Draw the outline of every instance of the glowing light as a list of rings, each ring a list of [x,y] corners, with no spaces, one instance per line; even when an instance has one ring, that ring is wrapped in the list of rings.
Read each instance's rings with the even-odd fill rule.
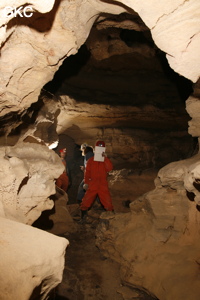
[[[48,145],[49,149],[53,149],[57,147],[58,145],[58,141],[53,142],[52,144]]]

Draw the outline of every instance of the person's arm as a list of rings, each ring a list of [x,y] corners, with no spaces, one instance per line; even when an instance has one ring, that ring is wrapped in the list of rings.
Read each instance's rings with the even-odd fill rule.
[[[109,172],[112,170],[113,170],[113,165],[111,161],[111,160],[106,157],[105,156],[104,164],[105,162],[106,171]]]
[[[84,182],[85,184],[89,184],[91,177],[91,160],[90,158],[87,162],[87,163],[84,175]]]

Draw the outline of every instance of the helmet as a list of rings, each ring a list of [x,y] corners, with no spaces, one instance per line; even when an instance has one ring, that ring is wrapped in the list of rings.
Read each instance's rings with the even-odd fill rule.
[[[105,147],[105,142],[103,141],[97,141],[95,146],[101,147]]]
[[[83,143],[81,146],[81,151],[85,149],[88,145],[87,143]]]
[[[64,149],[60,149],[59,152],[61,153],[63,153],[61,152],[66,153],[66,148],[62,148]]]

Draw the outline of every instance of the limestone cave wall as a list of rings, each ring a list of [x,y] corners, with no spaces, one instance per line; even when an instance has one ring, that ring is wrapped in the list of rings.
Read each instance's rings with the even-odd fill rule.
[[[157,0],[146,1],[124,0],[119,2],[94,0],[80,1],[57,0],[53,1],[29,1],[28,5],[33,9],[32,17],[5,15],[5,7],[9,5],[15,8],[28,6],[24,0],[10,1],[2,0],[0,6],[0,36],[1,46],[0,67],[1,71],[0,108],[1,181],[0,185],[1,193],[0,211],[1,221],[1,250],[4,254],[1,263],[1,274],[6,274],[6,282],[2,278],[0,287],[1,299],[14,299],[19,277],[24,282],[24,269],[30,277],[25,291],[17,288],[19,299],[24,300],[40,295],[40,299],[45,299],[49,291],[62,280],[65,250],[68,244],[67,240],[44,232],[30,226],[40,215],[42,211],[52,207],[51,195],[55,193],[55,179],[62,171],[62,166],[55,152],[48,148],[52,143],[57,142],[62,134],[73,139],[75,144],[79,145],[86,140],[93,145],[97,137],[106,139],[108,154],[114,162],[119,171],[126,166],[134,168],[139,164],[145,169],[155,167],[160,169],[155,180],[154,189],[131,202],[129,211],[125,214],[120,213],[113,217],[103,215],[97,233],[97,245],[105,254],[121,263],[122,282],[146,289],[161,300],[181,299],[194,300],[199,299],[199,226],[200,222],[199,207],[199,153],[194,151],[193,138],[199,139],[199,84],[200,64],[199,55],[200,41],[199,26],[200,4],[198,0],[178,0],[169,2]],[[75,74],[69,77],[55,90],[50,90],[48,85],[66,58],[74,57],[84,43],[90,55],[86,64]],[[177,88],[164,74],[161,61],[165,55],[170,67],[177,73],[193,83],[193,91],[186,103],[187,116]],[[120,177],[124,183],[131,182],[132,173],[113,173],[113,179]],[[7,267],[11,258],[13,262],[18,261],[16,277]],[[12,244],[15,240],[17,251],[13,254]],[[116,180],[112,180],[113,190],[117,191]],[[8,292],[7,281],[12,283],[12,289]],[[38,235],[42,247],[38,246]]]

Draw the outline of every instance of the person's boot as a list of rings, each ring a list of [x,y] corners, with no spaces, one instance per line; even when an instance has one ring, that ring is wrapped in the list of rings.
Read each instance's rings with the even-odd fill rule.
[[[81,210],[81,218],[79,222],[81,224],[85,223],[87,214],[87,210]]]

